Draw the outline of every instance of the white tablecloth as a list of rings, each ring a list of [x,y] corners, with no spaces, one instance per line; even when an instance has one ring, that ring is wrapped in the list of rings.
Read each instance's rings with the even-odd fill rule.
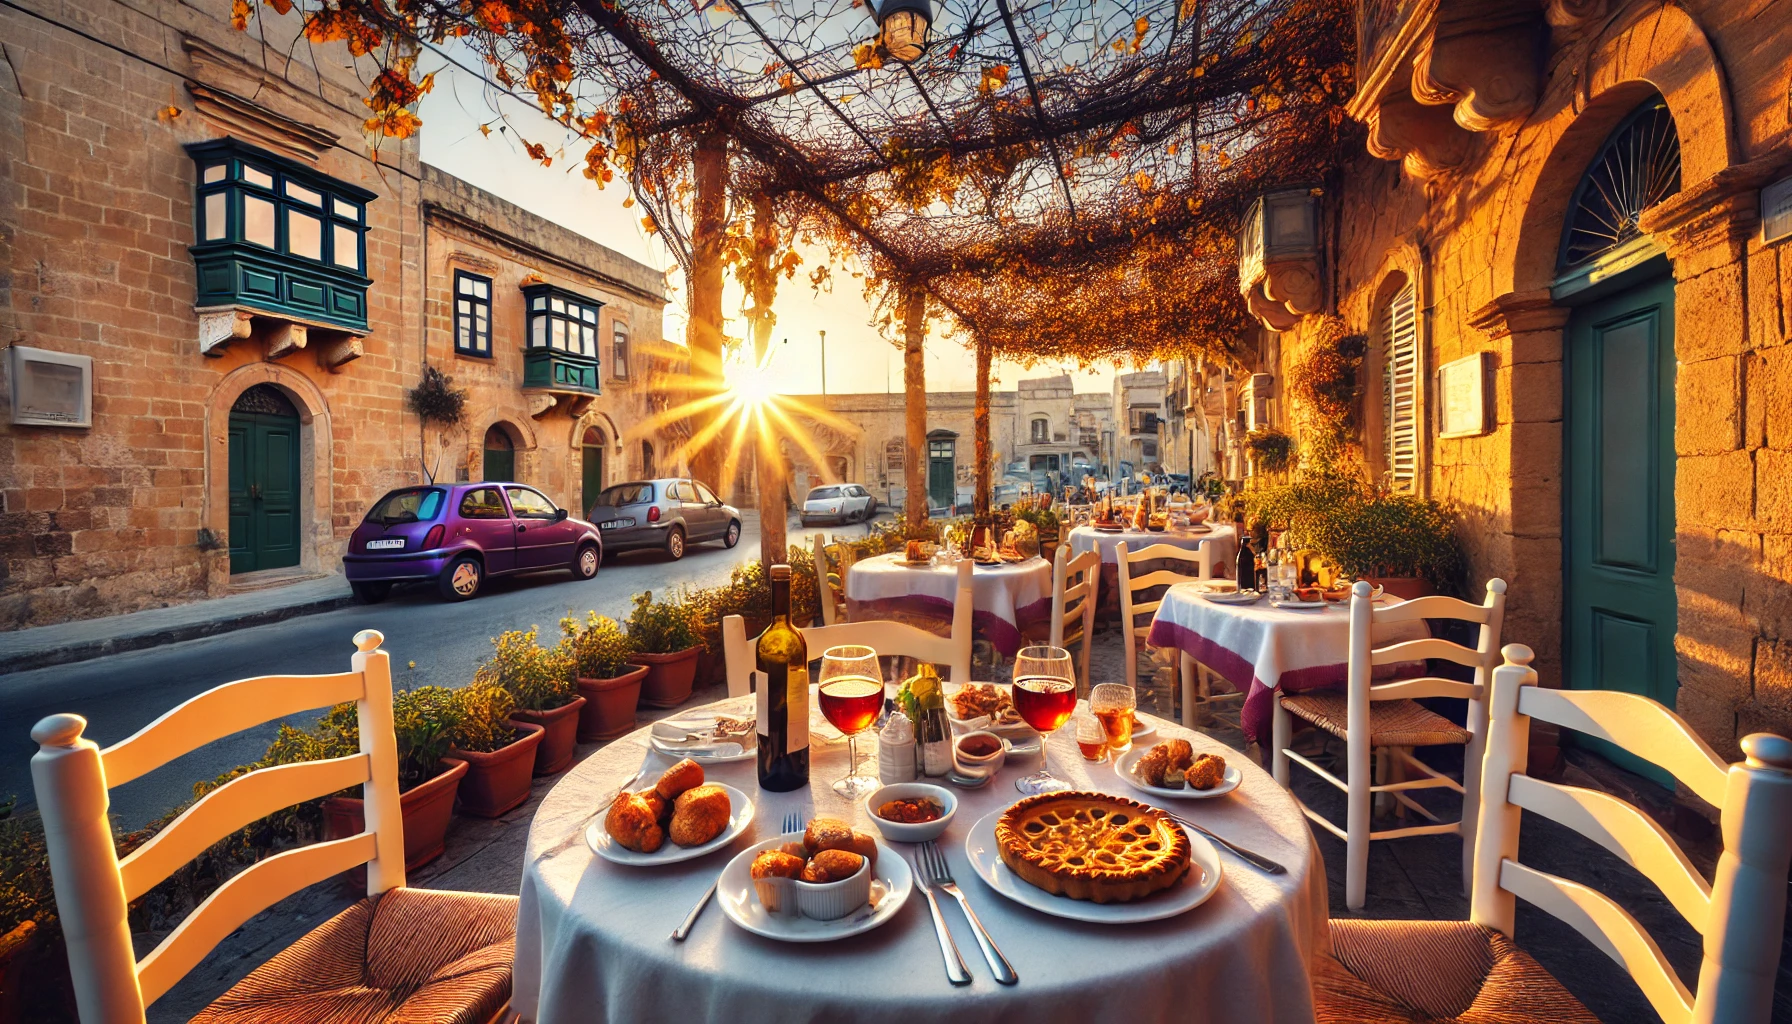
[[[1214,670],[1247,694],[1242,716],[1245,733],[1267,744],[1272,712],[1271,695],[1277,688],[1288,692],[1342,687],[1346,678],[1349,612],[1347,603],[1340,602],[1321,609],[1278,609],[1265,600],[1249,605],[1222,604],[1206,600],[1197,584],[1177,584],[1166,590],[1146,638],[1151,647],[1178,648]],[[1398,623],[1379,629],[1373,641],[1377,646],[1426,637],[1430,633],[1422,620]],[[1380,666],[1376,675],[1396,675],[1403,666]]]
[[[925,902],[919,892],[882,928],[835,944],[793,945],[755,936],[734,925],[713,901],[682,945],[668,937],[729,858],[751,843],[775,833],[787,811],[838,816],[872,829],[863,806],[845,805],[829,785],[846,767],[843,744],[814,749],[809,792],[759,795],[752,761],[710,769],[711,777],[743,789],[759,800],[753,827],[729,849],[680,865],[633,870],[596,858],[581,838],[598,798],[629,778],[648,756],[657,770],[669,761],[647,753],[642,729],[578,764],[547,796],[532,821],[522,881],[512,1006],[537,1024],[635,1021],[900,1024],[950,1020],[1026,1024],[1150,1024],[1161,1021],[1312,1022],[1308,957],[1326,948],[1327,897],[1323,863],[1295,802],[1248,758],[1158,719],[1160,737],[1181,736],[1224,755],[1245,774],[1232,796],[1178,805],[1212,830],[1285,864],[1288,874],[1269,876],[1222,852],[1223,883],[1206,904],[1166,921],[1112,927],[1061,920],[1012,903],[980,882],[963,852],[964,837],[977,819],[1018,799],[1011,780],[1037,766],[1037,758],[1018,758],[982,791],[961,791],[959,813],[940,842],[958,882],[1021,979],[1012,987],[997,985],[959,908],[941,893],[942,911],[974,981],[961,989],[949,985]],[[1107,765],[1086,765],[1063,729],[1051,744],[1053,769],[1079,786],[1135,796]]]
[[[1208,532],[1198,532],[1171,527],[1161,532],[1142,531],[1129,529],[1118,532],[1099,531],[1087,525],[1074,527],[1068,534],[1073,556],[1094,549],[1099,549],[1103,563],[1112,565],[1117,563],[1117,545],[1124,541],[1132,552],[1154,544],[1164,543],[1193,551],[1205,543],[1212,549],[1215,574],[1224,578],[1232,578],[1237,554],[1237,529],[1231,525],[1217,525]]]
[[[973,619],[975,628],[989,639],[1005,655],[1012,656],[1022,644],[1022,624],[1042,616],[1049,619],[1053,567],[1045,559],[1034,557],[1021,562],[996,566],[973,566]],[[896,601],[939,616],[949,622],[956,594],[957,579],[955,566],[912,567],[897,563],[900,553],[890,553],[857,561],[848,571],[845,591],[851,605]]]

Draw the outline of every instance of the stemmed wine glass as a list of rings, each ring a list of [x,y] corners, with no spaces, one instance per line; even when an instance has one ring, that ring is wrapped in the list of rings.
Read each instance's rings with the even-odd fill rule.
[[[834,791],[845,799],[857,800],[881,786],[878,778],[858,773],[859,761],[856,748],[857,735],[869,728],[876,720],[884,704],[885,689],[876,650],[860,645],[842,645],[827,649],[822,655],[818,689],[818,702],[825,718],[847,736],[849,757],[847,774],[832,784]]]
[[[1046,646],[1025,647],[1017,653],[1013,669],[1012,702],[1020,717],[1041,734],[1041,769],[1017,780],[1016,787],[1023,794],[1034,795],[1071,789],[1070,783],[1052,774],[1047,767],[1046,746],[1051,734],[1068,720],[1077,705],[1076,685],[1070,654],[1062,648]]]

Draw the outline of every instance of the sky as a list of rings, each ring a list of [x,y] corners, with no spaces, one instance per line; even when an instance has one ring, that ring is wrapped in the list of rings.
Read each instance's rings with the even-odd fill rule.
[[[640,226],[640,207],[623,208],[629,189],[620,179],[601,189],[582,174],[582,159],[556,158],[550,168],[529,159],[516,135],[544,144],[553,155],[566,133],[530,106],[488,89],[480,79],[429,51],[419,61],[420,71],[437,71],[434,90],[420,102],[422,160],[638,261],[670,274],[672,300],[665,313],[665,338],[682,343],[685,329],[683,278],[667,248]],[[813,394],[823,391],[821,331],[825,331],[826,392],[834,393],[902,391],[902,353],[878,334],[872,307],[863,297],[860,281],[838,272],[834,290],[817,295],[806,281],[806,268],[825,261],[823,251],[802,252],[806,264],[794,280],[783,280],[773,307],[777,317],[772,368],[780,393]],[[969,391],[975,387],[974,358],[959,336],[941,336],[935,327],[927,339],[925,375],[929,391]],[[1111,392],[1112,368],[1077,372],[1073,364],[1025,369],[998,359],[993,369],[997,389],[1013,389],[1017,380],[1069,371],[1076,377],[1076,391]],[[745,337],[741,291],[729,277],[723,303],[726,335]],[[491,124],[489,137],[479,131],[480,124]]]

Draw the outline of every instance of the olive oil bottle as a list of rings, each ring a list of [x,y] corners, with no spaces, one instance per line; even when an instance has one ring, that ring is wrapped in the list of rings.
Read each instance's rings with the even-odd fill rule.
[[[759,675],[756,699],[757,763],[759,785],[763,791],[783,792],[807,788],[809,780],[809,706],[808,670],[809,658],[802,634],[790,622],[790,565],[781,564],[770,567],[774,619],[756,642],[756,665]]]

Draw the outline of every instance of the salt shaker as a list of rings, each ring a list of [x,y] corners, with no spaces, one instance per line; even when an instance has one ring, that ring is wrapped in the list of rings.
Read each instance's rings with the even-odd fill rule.
[[[878,738],[878,759],[879,777],[886,785],[912,781],[918,775],[917,748],[914,726],[903,712],[898,711],[890,715]]]

